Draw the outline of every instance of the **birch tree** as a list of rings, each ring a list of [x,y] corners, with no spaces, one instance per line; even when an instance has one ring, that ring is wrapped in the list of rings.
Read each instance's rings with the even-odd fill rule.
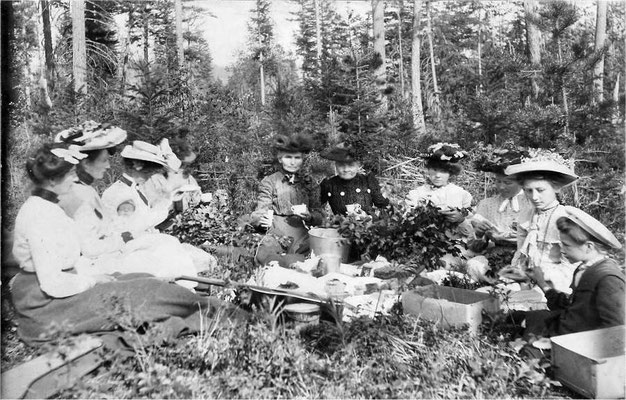
[[[599,56],[594,66],[594,76],[593,80],[594,92],[594,98],[595,102],[600,103],[604,100],[603,88],[604,66],[604,50],[606,35],[607,11],[607,0],[597,0],[596,30],[595,31],[595,51]]]
[[[372,0],[373,22],[374,48],[374,66],[375,64],[374,74],[381,101],[381,107],[384,111],[387,107],[387,103],[384,94],[387,82],[386,70],[385,37],[384,12],[384,0]]]
[[[183,69],[184,65],[184,60],[183,37],[183,32],[182,23],[183,17],[182,0],[175,0],[175,23],[176,35],[177,57],[178,67]]]
[[[421,136],[426,133],[422,100],[421,79],[421,41],[420,16],[422,5],[422,0],[414,0],[412,39],[411,70],[412,94],[412,107],[413,127],[416,135]]]
[[[74,92],[79,93],[87,94],[86,77],[86,49],[85,26],[85,4],[84,0],[75,0],[70,2],[72,25],[73,60]]]
[[[536,23],[537,17],[536,12],[537,5],[535,0],[524,0],[525,19],[526,29],[527,51],[532,70],[531,73],[530,81],[532,93],[535,100],[538,98],[540,91],[536,76],[536,72],[541,68],[541,49],[540,45],[541,41],[541,32]]]

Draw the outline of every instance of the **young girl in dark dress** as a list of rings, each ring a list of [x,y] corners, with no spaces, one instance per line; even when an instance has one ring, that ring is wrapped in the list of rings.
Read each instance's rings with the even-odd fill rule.
[[[366,174],[362,172],[362,166],[353,147],[342,144],[331,148],[322,153],[321,157],[334,161],[337,173],[335,177],[324,179],[321,184],[320,193],[322,206],[328,203],[335,215],[344,215],[363,212],[369,214],[373,213],[375,207],[382,209],[389,207],[389,200],[382,195],[378,181],[372,173]]]

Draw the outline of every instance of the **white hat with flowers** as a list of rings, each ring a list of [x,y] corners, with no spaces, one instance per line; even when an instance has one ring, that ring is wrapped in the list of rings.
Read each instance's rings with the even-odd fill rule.
[[[571,184],[579,178],[574,172],[570,161],[565,159],[559,154],[549,150],[543,149],[530,149],[528,157],[522,157],[521,163],[509,166],[504,171],[506,175],[513,176],[518,176],[523,174],[547,172],[558,176],[560,181],[567,185]]]

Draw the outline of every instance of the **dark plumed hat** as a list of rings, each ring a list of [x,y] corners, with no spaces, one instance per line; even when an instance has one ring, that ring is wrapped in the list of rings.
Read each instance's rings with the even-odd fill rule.
[[[275,151],[279,152],[296,153],[300,152],[303,153],[307,153],[311,151],[313,144],[311,138],[302,134],[292,135],[294,136],[279,135],[275,135],[273,147]]]
[[[338,162],[350,162],[357,161],[358,157],[354,148],[350,145],[343,143],[341,143],[328,149],[327,149],[321,153],[321,157],[330,160]]]
[[[486,153],[475,161],[475,168],[484,172],[490,172],[503,175],[506,168],[512,165],[519,164],[524,157],[528,157],[528,152],[523,150],[503,149],[495,149],[490,153]]]

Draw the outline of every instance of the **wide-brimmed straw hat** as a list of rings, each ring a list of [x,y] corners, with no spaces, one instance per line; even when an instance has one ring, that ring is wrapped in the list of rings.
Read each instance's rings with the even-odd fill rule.
[[[358,161],[357,155],[355,149],[351,146],[344,143],[341,143],[324,151],[319,155],[323,158],[333,161],[338,162],[342,162],[346,163],[351,162]]]
[[[577,208],[570,206],[565,206],[566,217],[597,240],[612,248],[620,249],[622,245],[616,237],[599,221],[585,212]]]
[[[302,134],[292,135],[294,136],[278,135],[275,136],[273,146],[275,151],[281,152],[294,153],[309,153],[312,149],[312,142],[311,138]]]
[[[79,125],[60,132],[56,135],[54,141],[58,143],[66,143],[73,149],[80,151],[87,151],[100,150],[115,147],[127,139],[127,132],[121,128],[108,124],[101,124],[94,121],[87,121]]]
[[[146,161],[158,164],[168,168],[167,161],[160,147],[143,141],[136,140],[130,145],[126,145],[120,154],[123,158]]]
[[[529,158],[522,158],[522,162],[519,164],[511,165],[504,170],[505,174],[516,178],[522,177],[527,174],[534,173],[540,173],[544,172],[557,177],[560,182],[565,185],[571,184],[579,178],[569,166],[566,161],[558,154],[549,152],[545,152]]]

